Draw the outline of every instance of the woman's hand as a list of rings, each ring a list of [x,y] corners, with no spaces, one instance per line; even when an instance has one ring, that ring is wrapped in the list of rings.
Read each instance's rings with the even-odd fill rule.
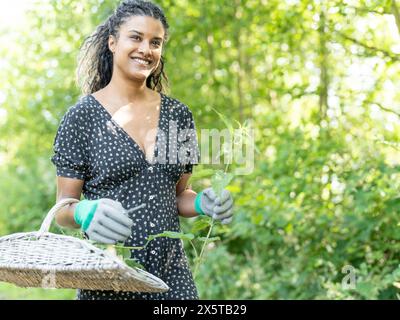
[[[212,188],[208,188],[197,194],[195,201],[195,205],[196,211],[200,214],[205,214],[211,217],[216,220],[220,220],[222,224],[227,224],[231,222],[233,218],[233,199],[231,194],[228,190],[224,189],[220,198],[215,193]]]
[[[101,243],[110,244],[114,244],[117,242],[124,242],[131,234],[131,229],[133,222],[127,215],[125,210],[120,202],[105,198],[97,200],[82,200],[77,205],[74,212],[74,219],[75,221],[87,235],[89,239]]]

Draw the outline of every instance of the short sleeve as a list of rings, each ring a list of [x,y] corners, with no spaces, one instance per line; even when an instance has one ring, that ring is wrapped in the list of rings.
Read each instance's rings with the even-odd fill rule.
[[[198,165],[200,162],[200,152],[199,148],[195,122],[192,113],[189,108],[185,105],[185,111],[182,119],[181,120],[182,127],[178,138],[181,144],[180,151],[180,158],[184,159],[185,166],[184,173],[193,173],[193,165]]]
[[[86,150],[87,142],[86,144],[84,120],[78,108],[79,104],[75,106],[70,107],[61,120],[53,143],[53,150],[54,152],[51,158],[51,162],[56,166],[56,170],[57,176],[60,176],[85,180],[87,173],[87,161]]]

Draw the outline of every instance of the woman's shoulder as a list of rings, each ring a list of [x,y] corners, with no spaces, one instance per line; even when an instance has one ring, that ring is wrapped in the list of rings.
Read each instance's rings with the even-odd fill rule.
[[[180,100],[174,97],[164,94],[163,94],[166,100],[166,104],[168,108],[171,115],[174,115],[179,118],[183,117],[185,118],[189,116],[190,117],[192,116],[192,112],[190,108],[187,104]]]
[[[85,95],[78,97],[78,98],[75,103],[67,107],[67,109],[64,115],[64,117],[65,117],[78,121],[87,120],[91,118],[89,117],[92,117],[95,106],[92,99],[90,95]]]

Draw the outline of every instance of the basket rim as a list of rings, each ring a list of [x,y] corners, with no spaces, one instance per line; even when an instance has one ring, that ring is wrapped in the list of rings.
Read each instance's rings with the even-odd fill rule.
[[[119,257],[97,247],[91,243],[87,240],[80,239],[76,237],[65,235],[58,234],[50,232],[46,232],[41,234],[37,240],[40,241],[40,239],[48,237],[56,237],[62,239],[69,240],[80,243],[88,250],[92,250],[96,253],[105,256],[103,257],[109,260],[107,262],[116,264],[116,266],[112,268],[106,268],[102,269],[103,271],[119,269],[121,272],[125,272],[133,275],[139,273],[143,274],[160,284],[161,287],[170,288],[163,280],[147,271],[136,267],[131,267],[124,263]],[[36,237],[39,232],[37,231],[30,232],[25,232],[15,233],[1,237],[0,238],[0,245],[3,241],[10,240],[16,237],[23,236],[32,236]],[[31,270],[37,270],[42,271],[46,270],[50,271],[55,269],[50,266],[45,268],[28,268]],[[65,271],[82,271],[82,269],[75,269],[72,267],[67,270],[60,270],[60,272]],[[19,264],[15,264],[16,268]],[[4,269],[1,265],[0,269]]]
[[[42,223],[41,228],[37,231],[23,232],[19,232],[6,235],[0,237],[0,245],[8,241],[11,244],[13,240],[19,240],[16,238],[33,237],[37,239],[32,239],[29,241],[40,241],[41,239],[52,238],[56,238],[60,240],[67,240],[70,242],[80,244],[83,249],[89,250],[105,259],[104,263],[109,263],[114,267],[110,268],[102,268],[98,270],[107,271],[116,271],[125,276],[131,276],[135,278],[140,275],[147,277],[150,282],[154,282],[152,286],[163,291],[170,290],[169,286],[160,278],[145,270],[135,267],[130,267],[121,259],[116,255],[106,250],[100,249],[88,240],[79,238],[75,236],[60,234],[49,232],[50,225],[56,213],[65,205],[70,203],[79,202],[79,200],[74,198],[64,198],[54,205],[47,214]],[[66,272],[73,272],[77,271],[82,272],[82,268],[74,269],[73,267],[61,268],[57,269],[54,265],[44,265],[44,267],[39,267],[16,264],[10,265],[4,264],[0,265],[0,270],[6,271],[9,270],[32,271],[33,272],[37,271],[41,272],[45,271]],[[92,270],[96,270],[94,269],[88,269],[87,271]],[[23,241],[28,239],[22,239]]]
[[[44,232],[46,233],[41,233],[40,238],[36,238],[39,242],[41,238],[48,237],[56,237],[61,239],[70,240],[81,244],[87,249],[95,251],[95,252],[106,256],[113,262],[117,263],[121,267],[126,267],[131,268],[123,262],[116,256],[114,256],[108,252],[97,247],[88,241],[86,240],[80,239],[76,237],[67,235],[62,235],[50,232]],[[40,231],[34,231],[30,232],[25,232],[15,233],[1,237],[0,238],[0,243],[7,240],[12,239],[16,237],[23,236],[37,236]]]

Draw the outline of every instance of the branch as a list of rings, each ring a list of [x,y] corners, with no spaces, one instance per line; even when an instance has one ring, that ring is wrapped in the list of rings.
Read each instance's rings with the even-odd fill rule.
[[[394,61],[400,61],[400,58],[390,52],[383,49],[372,46],[370,46],[362,42],[343,33],[339,31],[335,30],[335,32],[345,39],[350,41],[358,45],[363,47],[368,50],[374,52],[379,52],[383,54],[384,56],[388,57]]]
[[[293,85],[295,86],[289,88],[277,87],[267,86],[267,90],[274,91],[281,95],[288,94],[292,95],[291,96],[292,100],[302,98],[303,96],[314,95],[319,95],[319,91],[308,91],[305,89],[309,86],[307,85],[301,86],[297,85]],[[300,93],[295,94],[292,92],[297,91]]]
[[[319,90],[318,88],[319,94],[319,103],[320,113],[319,113],[321,120],[325,118],[328,108],[329,110],[328,99],[329,82],[328,67],[328,55],[329,55],[327,47],[326,22],[325,12],[322,10],[320,13],[320,24],[318,29],[319,35],[319,51],[318,49],[319,57],[320,77]]]
[[[356,12],[368,14],[369,13],[371,13],[379,15],[388,15],[392,13],[384,10],[382,11],[374,10],[372,9],[359,7],[355,6],[347,5],[346,8],[354,9]]]
[[[237,77],[237,83],[236,83],[239,112],[240,122],[243,122],[244,116],[244,100],[243,83],[244,81],[243,76],[244,78],[243,71],[243,51],[242,47],[241,38],[242,31],[241,24],[237,23],[235,25],[235,35],[237,51],[238,72]],[[241,7],[241,2],[240,0],[236,0],[235,4],[238,9]],[[236,11],[235,11],[235,17],[236,15]]]
[[[365,100],[364,103],[373,104],[377,105],[380,109],[386,112],[388,112],[394,114],[400,118],[400,112],[398,112],[389,108],[385,107],[380,103],[375,101]]]
[[[391,9],[393,14],[395,18],[396,24],[399,32],[400,34],[400,12],[398,8],[395,0],[392,0],[391,3]]]

